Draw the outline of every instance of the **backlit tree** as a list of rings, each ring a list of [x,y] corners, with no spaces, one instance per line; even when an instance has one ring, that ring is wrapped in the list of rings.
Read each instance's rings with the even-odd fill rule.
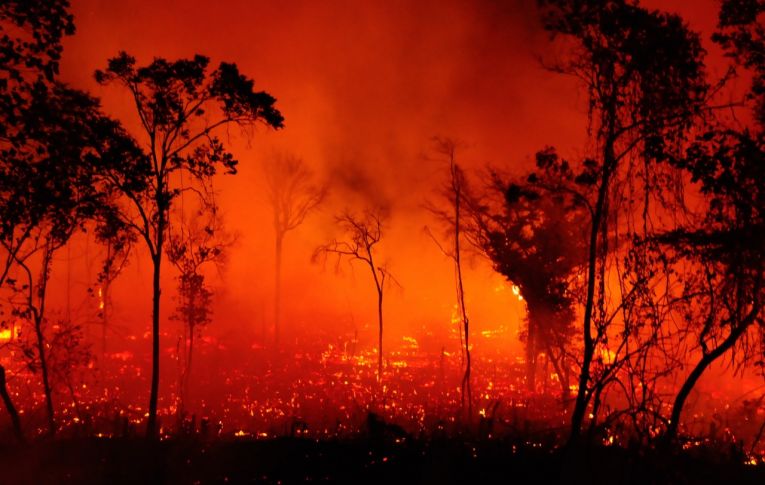
[[[102,84],[116,83],[128,91],[132,98],[141,129],[136,135],[144,149],[141,156],[126,160],[106,173],[106,178],[115,190],[121,193],[124,201],[120,215],[123,221],[134,230],[145,243],[152,262],[152,372],[147,435],[154,436],[156,432],[157,401],[159,388],[161,271],[171,208],[183,189],[179,179],[184,175],[192,179],[212,176],[222,169],[225,173],[234,174],[238,162],[216,134],[228,126],[240,126],[244,132],[254,129],[257,124],[275,128],[283,127],[283,115],[274,107],[275,99],[266,92],[254,90],[254,81],[240,73],[236,65],[224,62],[211,71],[208,57],[197,55],[192,58],[173,61],[157,58],[145,66],[138,66],[134,58],[124,52],[109,60],[107,68],[96,72],[96,80]]]

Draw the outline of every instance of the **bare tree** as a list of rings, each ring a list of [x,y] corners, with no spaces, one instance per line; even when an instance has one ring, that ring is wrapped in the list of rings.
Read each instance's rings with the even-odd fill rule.
[[[309,214],[319,206],[325,197],[327,191],[326,186],[319,186],[314,183],[314,175],[302,159],[294,155],[286,153],[276,155],[263,166],[269,199],[273,213],[273,224],[275,236],[275,260],[274,299],[274,343],[279,346],[281,331],[281,285],[282,273],[283,245],[286,234],[300,226]]]
[[[390,280],[395,281],[385,265],[376,262],[375,247],[382,239],[382,215],[378,212],[368,210],[360,217],[347,212],[337,217],[337,222],[345,234],[347,239],[339,240],[335,239],[324,245],[318,247],[314,253],[312,260],[336,254],[338,266],[343,259],[351,261],[359,261],[368,267],[374,283],[377,296],[378,334],[378,358],[377,381],[381,383],[383,368],[383,298],[386,281]]]
[[[462,268],[462,259],[463,255],[462,242],[466,228],[465,205],[467,204],[468,192],[466,177],[462,169],[457,162],[458,141],[448,138],[435,138],[435,152],[444,158],[448,164],[449,178],[442,191],[442,197],[449,203],[449,209],[443,209],[433,205],[429,205],[429,209],[448,229],[451,242],[450,247],[444,247],[431,233],[431,236],[444,254],[451,259],[454,265],[455,288],[461,326],[460,334],[464,336],[462,340],[465,367],[461,383],[461,407],[467,410],[468,419],[472,418],[471,356],[470,345],[470,328],[468,314],[465,302],[465,295]]]
[[[250,131],[258,124],[277,129],[283,127],[283,117],[275,107],[275,99],[266,92],[254,90],[254,81],[241,74],[236,64],[222,62],[215,70],[209,70],[209,58],[201,55],[173,61],[157,58],[145,66],[136,66],[136,59],[123,52],[108,61],[107,69],[95,72],[96,81],[103,84],[117,83],[131,95],[140,123],[139,133],[144,149],[116,165],[104,167],[104,177],[114,191],[122,194],[124,202],[120,212],[121,219],[144,241],[152,262],[152,373],[146,436],[155,437],[157,429],[157,407],[160,373],[160,326],[161,270],[173,202],[184,190],[178,185],[184,173],[195,179],[214,176],[222,168],[227,174],[235,174],[238,162],[216,135],[226,127],[237,126]]]

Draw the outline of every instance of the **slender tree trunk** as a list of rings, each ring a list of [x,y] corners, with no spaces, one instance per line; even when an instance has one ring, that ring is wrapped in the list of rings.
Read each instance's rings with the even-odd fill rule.
[[[107,348],[107,342],[108,312],[108,307],[109,285],[110,287],[109,279],[110,275],[107,275],[101,290],[101,304],[103,305],[102,312],[102,333],[101,337],[102,355],[105,359]]]
[[[275,269],[274,292],[274,339],[277,349],[280,344],[280,336],[281,330],[280,326],[281,308],[281,281],[282,259],[283,233],[277,229],[275,241]]]
[[[45,307],[47,286],[50,272],[50,268],[53,252],[50,240],[46,240],[39,285],[37,289],[38,307],[34,307],[32,294],[29,297],[29,303],[32,310],[34,327],[37,347],[41,370],[49,430],[48,433],[51,437],[55,435],[56,431],[56,427],[54,410],[47,358],[45,339],[43,329]]]
[[[156,435],[157,409],[160,363],[160,300],[161,290],[160,281],[161,259],[161,246],[158,245],[157,253],[152,256],[153,268],[153,295],[152,318],[152,363],[151,386],[149,406],[149,414],[147,424],[147,438],[154,438]]]
[[[378,382],[382,382],[383,362],[383,292],[382,288],[378,287],[378,367],[377,378]]]
[[[536,343],[536,331],[535,318],[528,318],[527,328],[526,357],[526,367],[527,389],[533,393],[536,389],[536,358],[537,354]]]
[[[594,307],[596,277],[598,257],[598,240],[604,219],[604,213],[610,178],[615,167],[615,160],[612,135],[609,135],[606,143],[604,161],[595,212],[592,219],[589,246],[587,286],[585,309],[583,324],[583,340],[584,344],[582,365],[578,385],[576,400],[571,420],[571,432],[568,443],[575,443],[580,439],[581,429],[589,397],[587,390],[590,379],[590,366],[594,355],[595,345],[592,334],[592,319]],[[613,132],[613,128],[609,131]]]
[[[155,202],[157,209],[157,217],[155,239],[152,256],[153,270],[152,288],[153,292],[152,307],[152,376],[146,436],[150,438],[155,438],[157,434],[157,411],[160,370],[160,314],[161,292],[161,265],[165,233],[167,222],[166,216],[169,209],[170,200],[165,192],[166,188],[166,182],[164,173],[165,159],[163,158],[160,167],[155,194]]]
[[[451,165],[452,179],[452,184],[455,195],[454,203],[455,217],[454,236],[455,234],[454,247],[455,251],[454,256],[455,266],[457,281],[457,293],[462,320],[464,327],[465,369],[461,386],[462,402],[463,410],[467,399],[468,420],[472,419],[472,399],[471,376],[471,358],[469,342],[469,322],[465,302],[461,263],[460,231],[461,186],[460,173],[457,166],[454,162],[454,156],[452,151]]]
[[[2,399],[5,407],[11,419],[12,424],[15,436],[18,442],[23,444],[25,441],[22,430],[20,421],[19,414],[11,398],[7,388],[5,368],[0,364],[0,396]]]
[[[582,365],[578,383],[577,395],[571,421],[571,432],[569,440],[571,443],[578,441],[587,404],[587,390],[590,378],[590,367],[594,352],[594,344],[592,336],[591,324],[594,301],[595,280],[597,257],[597,243],[600,214],[599,212],[593,220],[590,243],[587,291],[584,319],[584,344]],[[601,192],[605,191],[601,186]]]
[[[42,327],[43,315],[37,313],[34,318],[35,331],[37,344],[38,355],[40,363],[45,399],[47,417],[49,429],[48,432],[50,436],[54,436],[56,432],[56,427],[54,409],[52,398],[52,391],[49,379],[49,371],[46,356],[45,342]]]
[[[472,399],[471,376],[471,359],[467,330],[467,322],[466,325],[466,336],[465,340],[466,352],[466,366],[462,381],[462,393],[463,407],[466,400],[467,402],[468,421],[472,420]]]
[[[562,392],[561,396],[561,400],[565,402],[568,398],[570,394],[569,384],[568,379],[568,372],[564,372],[560,360],[553,355],[552,346],[548,344],[546,348],[548,359],[548,361],[552,363],[554,369],[558,377]]]
[[[690,393],[695,386],[697,382],[708,366],[730,349],[749,326],[748,323],[743,322],[738,326],[732,330],[728,337],[717,347],[710,352],[704,355],[696,364],[684,382],[675,398],[668,426],[664,438],[667,443],[671,442],[676,438],[679,424],[683,408]]]
[[[194,342],[194,330],[193,326],[189,326],[189,335],[186,366],[184,380],[184,402],[188,403],[189,397],[190,381],[190,377],[192,369],[193,358]]]

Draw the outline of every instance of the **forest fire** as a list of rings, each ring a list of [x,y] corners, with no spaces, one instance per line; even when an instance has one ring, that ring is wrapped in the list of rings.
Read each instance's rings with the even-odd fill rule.
[[[294,483],[303,481],[465,483],[506,481],[509,475],[523,483],[765,483],[765,77],[765,1],[545,0],[322,3],[297,0],[285,6],[242,0],[221,3],[73,0],[7,0],[0,3],[0,466],[1,483]]]

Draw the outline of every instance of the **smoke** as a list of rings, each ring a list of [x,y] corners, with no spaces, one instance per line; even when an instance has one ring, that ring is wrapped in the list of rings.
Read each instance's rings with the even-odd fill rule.
[[[273,234],[268,203],[262,189],[262,166],[273,152],[286,151],[304,159],[331,188],[326,204],[285,240],[284,320],[292,323],[294,332],[318,326],[331,330],[351,321],[360,328],[374,319],[373,294],[362,270],[333,272],[308,262],[314,247],[338,235],[333,216],[344,209],[383,208],[389,212],[380,254],[404,289],[391,290],[386,301],[391,338],[427,327],[448,333],[454,301],[453,277],[450,264],[420,228],[433,222],[423,204],[443,182],[440,168],[429,152],[434,134],[462,139],[470,148],[462,152],[460,162],[472,178],[487,162],[519,173],[530,166],[533,152],[552,143],[564,151],[584,144],[586,107],[574,80],[544,71],[537,60],[547,47],[547,35],[540,29],[533,0],[485,0],[474,2],[450,0],[356,2],[335,0],[281,2],[233,0],[213,4],[199,0],[147,1],[77,0],[73,6],[78,33],[66,41],[62,67],[63,79],[102,98],[105,110],[124,121],[129,128],[138,126],[129,97],[118,89],[97,87],[91,74],[121,49],[148,63],[153,57],[177,58],[202,53],[217,61],[233,61],[256,81],[256,86],[275,95],[287,127],[276,133],[259,129],[249,141],[231,132],[230,145],[241,163],[239,176],[218,178],[219,202],[230,231],[240,236],[216,292],[216,318],[209,331],[232,335],[256,336],[269,326],[273,271]],[[475,331],[503,326],[513,329],[498,346],[519,346],[516,333],[524,311],[485,262],[478,262],[466,275],[466,291]],[[115,289],[115,304],[127,329],[145,329],[149,319],[145,256],[139,253]],[[168,269],[164,283],[164,309],[172,307],[173,275]],[[78,267],[71,269],[88,280],[86,268]]]

